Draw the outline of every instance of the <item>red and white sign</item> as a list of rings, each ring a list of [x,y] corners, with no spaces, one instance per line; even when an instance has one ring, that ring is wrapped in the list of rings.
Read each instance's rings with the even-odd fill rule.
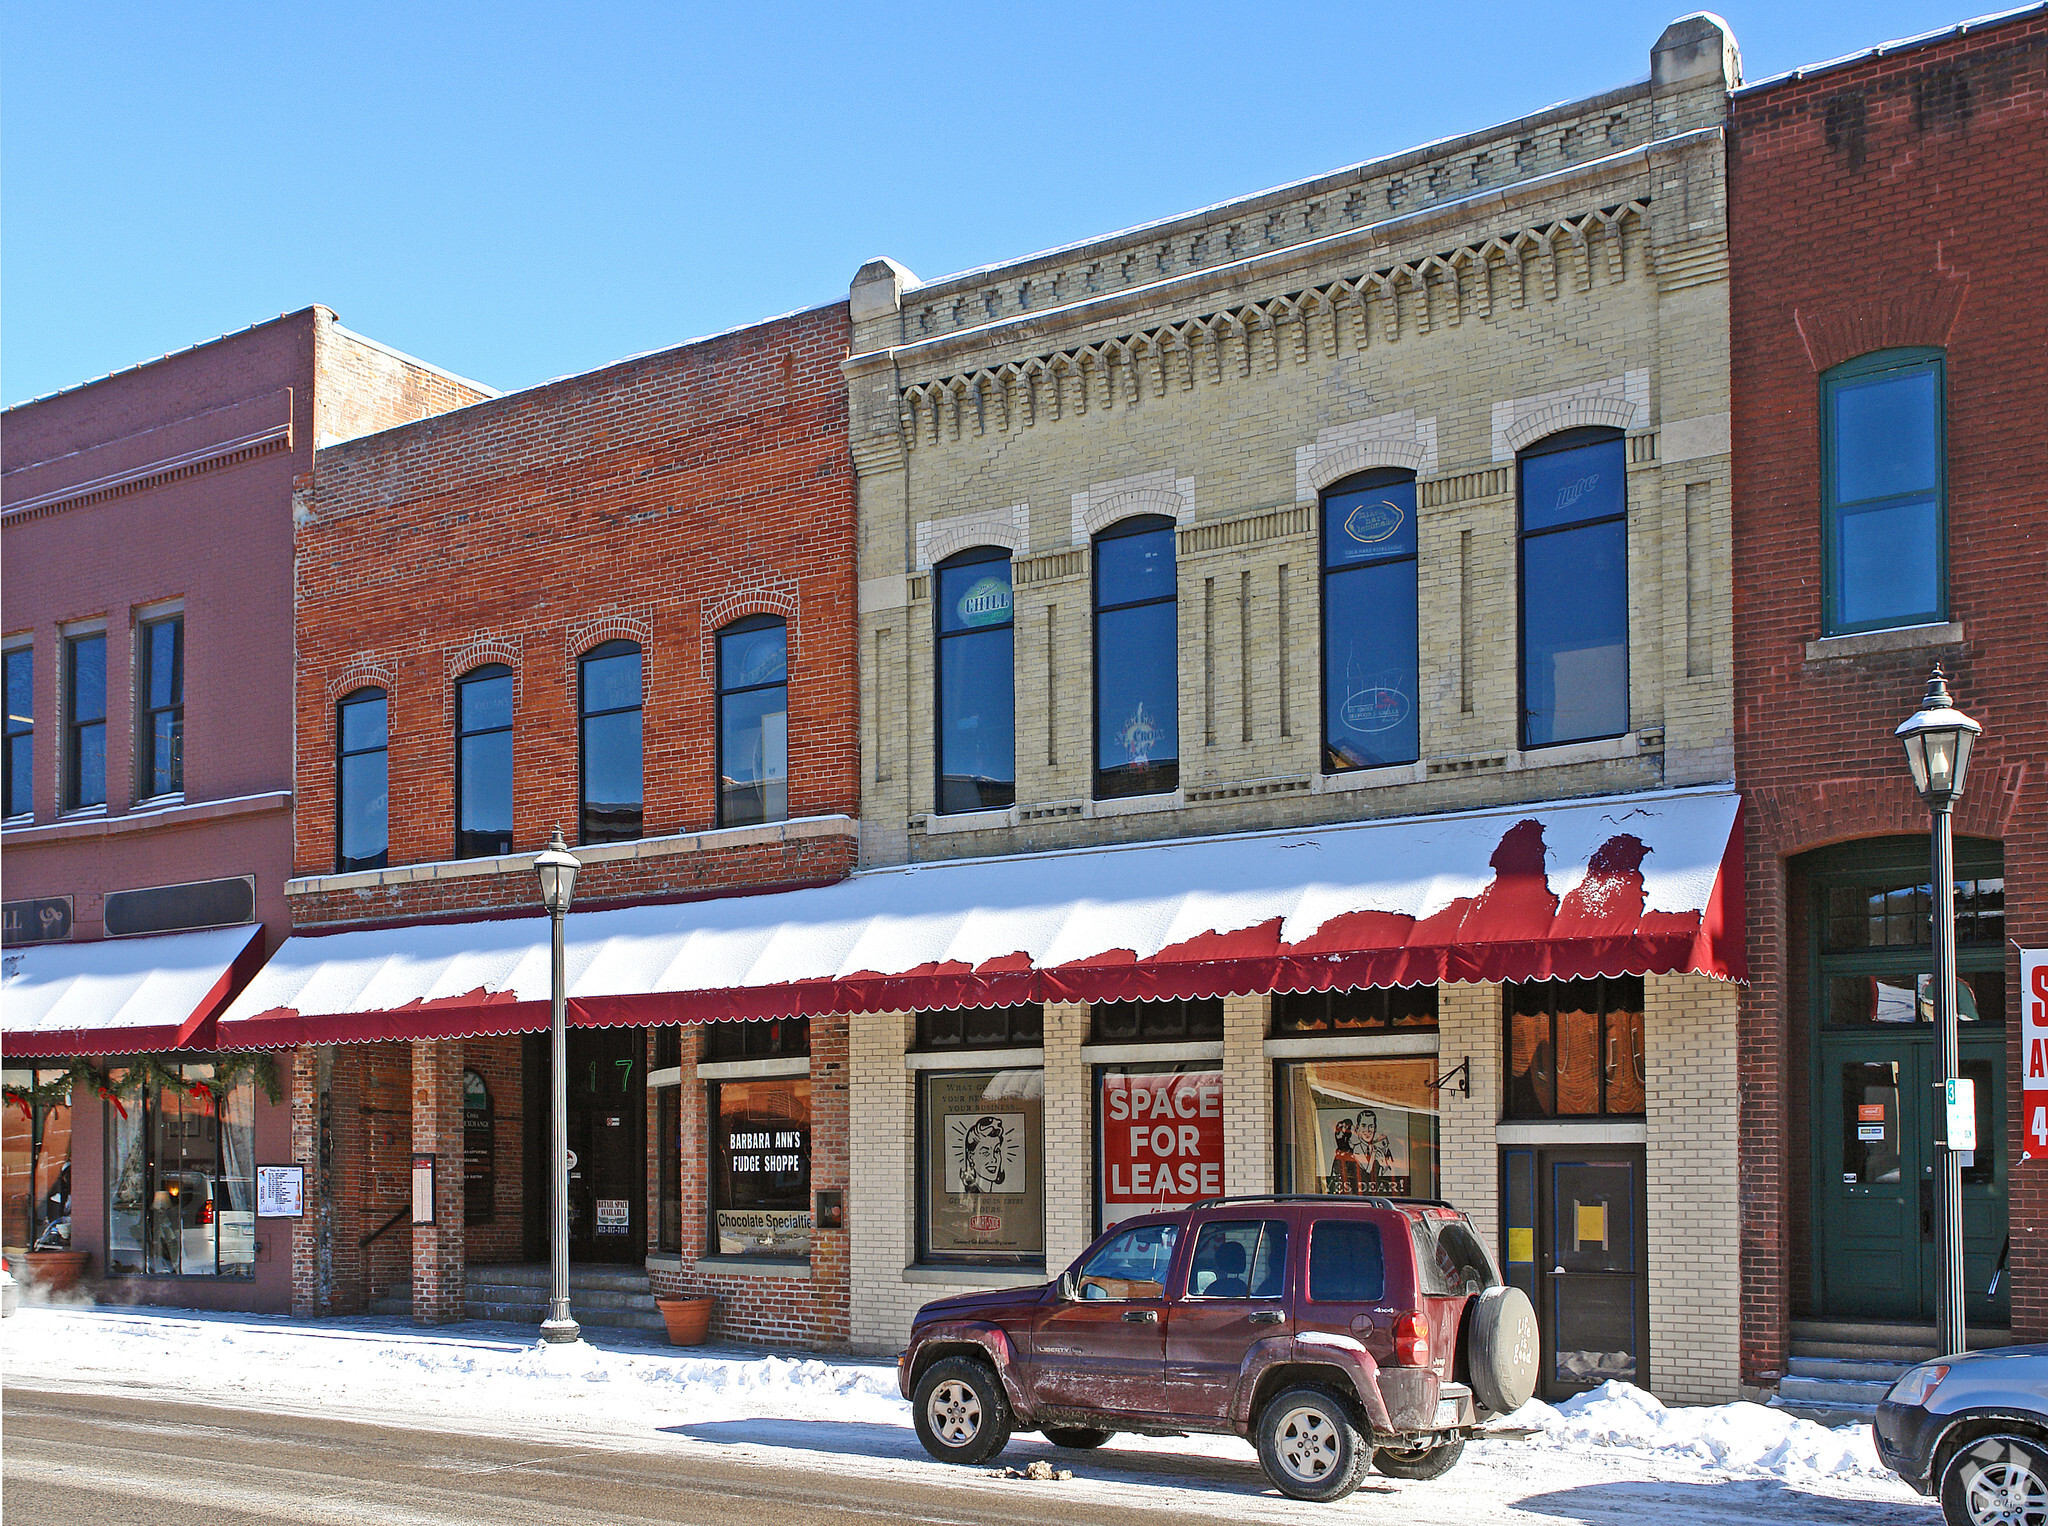
[[[1173,1074],[1105,1075],[1101,1082],[1102,1216],[1105,1225],[1138,1214],[1187,1204],[1224,1193],[1224,1143],[1221,1071]]]
[[[2021,950],[2020,963],[2023,1023],[2021,1064],[2023,1087],[2022,1130],[2024,1159],[2048,1159],[2048,949]]]

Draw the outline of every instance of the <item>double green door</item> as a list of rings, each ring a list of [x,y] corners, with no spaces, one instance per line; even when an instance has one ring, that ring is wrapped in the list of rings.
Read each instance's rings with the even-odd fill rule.
[[[1818,1044],[1815,1099],[1817,1247],[1815,1270],[1819,1308],[1830,1316],[1915,1322],[1933,1317],[1938,1272],[1939,1185],[1934,1140],[1943,1128],[1938,1092],[1939,1064],[1935,1035],[1925,1027],[1891,1032],[1823,1033]],[[1995,1029],[1981,1037],[1966,1032],[1961,1049],[1961,1075],[1975,1082],[1979,1149],[1963,1171],[1966,1316],[1971,1323],[2002,1325],[2009,1321],[2009,1297],[2003,1279],[1996,1296],[1987,1293],[2007,1231],[2003,1032]]]

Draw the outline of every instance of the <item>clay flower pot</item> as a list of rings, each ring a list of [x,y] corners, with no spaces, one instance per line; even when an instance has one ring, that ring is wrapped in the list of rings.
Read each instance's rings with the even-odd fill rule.
[[[69,1290],[80,1280],[90,1259],[90,1252],[39,1250],[26,1252],[24,1256],[26,1278],[46,1293],[53,1294]]]
[[[701,1344],[706,1339],[715,1299],[711,1297],[685,1298],[657,1298],[655,1302],[665,1321],[671,1344],[681,1346]]]

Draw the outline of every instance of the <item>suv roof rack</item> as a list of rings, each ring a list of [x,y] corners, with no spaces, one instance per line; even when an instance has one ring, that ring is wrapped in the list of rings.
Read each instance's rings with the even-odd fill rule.
[[[1437,1198],[1388,1196],[1368,1196],[1348,1194],[1284,1193],[1267,1193],[1224,1196],[1197,1201],[1190,1206],[1197,1209],[1245,1203],[1317,1202],[1324,1203],[1357,1204],[1385,1208],[1407,1205],[1455,1208],[1449,1201]]]

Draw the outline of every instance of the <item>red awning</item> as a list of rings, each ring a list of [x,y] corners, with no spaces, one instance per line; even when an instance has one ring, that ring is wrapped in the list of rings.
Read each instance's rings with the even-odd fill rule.
[[[262,926],[246,925],[205,931],[20,947],[1,954],[0,1046],[8,1060],[81,1055],[142,1053],[183,1047],[211,1047],[211,1021],[261,963]]]
[[[1743,979],[1737,796],[1725,790],[1707,790],[874,870],[825,887],[570,915],[566,932],[570,1021],[581,1026],[641,1025],[1054,1001],[1190,997],[1433,983],[1684,972]],[[251,1047],[540,1031],[548,1022],[548,921],[523,917],[292,937],[221,1018],[221,1044]]]

